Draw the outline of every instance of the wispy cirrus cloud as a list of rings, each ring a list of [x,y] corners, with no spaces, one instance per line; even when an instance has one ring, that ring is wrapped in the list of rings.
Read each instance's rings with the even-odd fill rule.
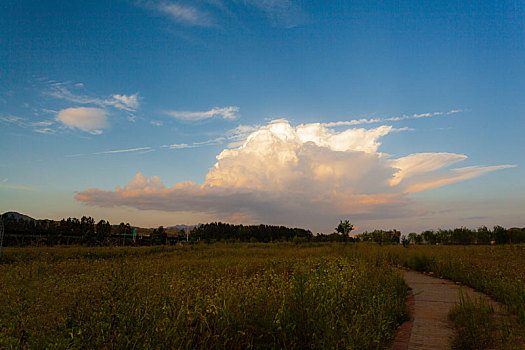
[[[155,150],[151,147],[139,147],[135,148],[123,149],[113,150],[109,150],[90,153],[75,154],[67,155],[65,156],[69,158],[74,157],[78,157],[92,155],[114,154],[123,153],[146,153],[154,151]]]
[[[140,104],[139,101],[139,97],[138,93],[130,95],[113,94],[110,98],[105,100],[104,104],[112,106],[118,109],[129,111],[134,111],[139,108]]]
[[[38,189],[33,187],[21,185],[14,184],[10,184],[7,178],[3,179],[0,179],[0,189],[4,188],[5,189],[15,190],[30,191],[39,191]]]
[[[158,176],[148,178],[139,173],[129,184],[114,191],[105,191],[94,188],[79,193],[75,198],[87,204],[99,206],[127,206],[135,208],[178,212],[183,211],[201,212],[214,215],[218,218],[245,217],[276,224],[299,224],[317,227],[331,225],[341,217],[363,218],[408,217],[418,215],[418,211],[409,205],[414,199],[409,194],[462,181],[493,171],[513,167],[515,165],[477,166],[449,169],[453,164],[466,160],[466,155],[450,153],[418,153],[393,159],[379,151],[380,139],[393,131],[392,126],[382,125],[372,129],[350,128],[339,132],[328,128],[319,123],[307,124],[292,127],[287,120],[281,119],[257,128],[238,147],[224,149],[217,157],[217,163],[207,172],[205,183],[182,182],[170,187],[165,186]],[[181,149],[192,145],[179,144]]]
[[[20,185],[16,185],[6,184],[2,183],[1,185],[0,183],[0,188],[10,189],[13,190],[32,191],[40,191],[37,189],[32,187]]]
[[[406,189],[406,193],[412,193],[421,192],[430,189],[444,186],[455,182],[467,180],[488,172],[516,167],[516,165],[500,165],[496,166],[475,166],[452,169],[447,177],[432,176],[425,181],[413,184]]]
[[[224,108],[215,107],[207,111],[167,111],[166,114],[176,119],[184,121],[198,121],[218,117],[227,120],[234,120],[239,117],[238,113],[240,109],[236,106],[230,106],[228,107],[222,107]]]
[[[12,115],[4,116],[0,115],[0,123],[5,124],[13,124],[22,127],[27,127],[28,125],[25,121],[25,119],[17,116]]]
[[[221,144],[227,142],[229,148],[233,148],[241,146],[246,140],[248,136],[259,128],[258,126],[243,125],[239,125],[239,126],[226,132],[226,137],[219,137],[205,141],[188,143],[182,143],[166,145],[161,146],[162,148],[175,149],[183,149],[194,148],[213,145]]]
[[[38,133],[45,134],[54,134],[58,131],[54,128],[50,127],[56,123],[50,120],[47,120],[35,122],[31,121],[26,118],[11,115],[5,116],[0,115],[0,123],[8,125],[15,125],[22,128],[30,128],[34,131]]]
[[[169,16],[173,21],[179,24],[189,26],[210,27],[216,25],[211,15],[207,12],[195,6],[179,2],[159,2],[157,3],[150,3],[149,6],[154,8],[164,14]]]
[[[275,26],[290,28],[296,27],[304,24],[308,22],[308,15],[301,7],[297,1],[289,0],[244,0],[243,2],[248,6],[254,7],[260,10],[271,22]]]
[[[138,147],[140,148],[123,149],[115,150],[111,150],[98,152],[92,153],[95,154],[109,154],[122,153],[150,151],[154,150],[150,147]]]
[[[50,84],[50,88],[44,91],[44,94],[52,97],[69,101],[74,103],[88,105],[95,105],[104,108],[110,107],[129,112],[135,112],[140,106],[140,97],[138,93],[129,95],[121,94],[113,94],[108,97],[102,98],[89,96],[85,94],[71,91],[80,88],[81,91],[84,86],[67,82],[55,82]]]
[[[342,121],[325,123],[321,124],[326,127],[345,126],[350,126],[366,124],[381,123],[401,121],[410,119],[414,119],[427,118],[453,114],[462,112],[462,110],[455,109],[447,112],[439,112],[423,113],[415,114],[384,118],[364,118],[347,121]]]
[[[38,133],[48,135],[52,135],[57,133],[57,130],[52,128],[46,127],[42,128],[35,128],[34,131]]]
[[[208,140],[199,142],[194,142],[193,145],[200,146],[213,145],[221,143],[227,139],[224,137],[219,137],[217,138]]]
[[[227,139],[224,137],[219,137],[217,138],[199,142],[194,142],[190,144],[185,143],[166,145],[164,145],[160,146],[163,148],[174,149],[181,149],[194,148],[206,146],[219,144],[224,142]]]
[[[46,127],[50,126],[54,124],[54,122],[49,120],[47,120],[43,121],[35,122],[31,123],[32,126],[37,127]]]
[[[464,160],[468,158],[466,155],[450,153],[417,153],[402,158],[390,160],[389,164],[392,168],[399,169],[397,171],[389,182],[391,186],[397,186],[402,180],[416,175],[428,173]]]
[[[164,145],[160,147],[171,149],[183,149],[194,148],[198,146],[196,146],[191,144],[183,143],[181,143],[179,144]]]
[[[309,19],[307,14],[301,7],[297,1],[287,0],[235,0],[226,2],[219,0],[189,1],[187,0],[178,1],[156,0],[151,0],[147,1],[136,1],[136,5],[165,16],[172,20],[176,24],[187,27],[214,28],[221,28],[223,23],[227,21],[231,22],[233,18],[237,20],[242,20],[242,18],[232,17],[232,13],[240,13],[243,7],[248,8],[251,13],[259,13],[265,18],[274,26],[279,27],[292,28],[307,23]]]

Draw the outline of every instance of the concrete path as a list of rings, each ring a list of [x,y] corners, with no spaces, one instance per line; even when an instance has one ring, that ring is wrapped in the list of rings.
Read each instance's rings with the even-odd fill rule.
[[[488,297],[480,293],[476,292],[471,288],[464,286],[460,286],[451,281],[428,276],[414,271],[403,271],[404,277],[406,282],[412,289],[412,297],[409,296],[409,308],[411,308],[411,321],[406,322],[402,327],[393,345],[393,349],[397,350],[412,349],[451,349],[450,341],[454,334],[454,328],[453,323],[448,320],[448,314],[449,310],[455,303],[459,302],[459,288],[464,293],[475,299],[481,296],[488,299]],[[491,302],[497,312],[501,309],[498,304],[492,301]]]

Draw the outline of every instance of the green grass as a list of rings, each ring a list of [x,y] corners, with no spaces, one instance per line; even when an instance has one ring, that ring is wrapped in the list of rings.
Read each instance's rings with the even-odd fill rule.
[[[412,246],[408,248],[370,244],[280,244],[218,244],[177,247],[98,247],[5,248],[0,263],[0,348],[151,348],[327,348],[378,349],[387,346],[406,315],[405,299],[407,288],[395,267],[404,266],[461,282],[489,295],[508,309],[509,317],[496,314],[483,301],[464,299],[451,310],[450,318],[456,323],[457,335],[453,344],[460,349],[495,348],[522,348],[525,331],[525,246]]]
[[[392,246],[382,247],[369,245],[360,247],[372,260],[405,267],[424,272],[432,272],[434,276],[441,277],[460,282],[488,295],[497,301],[503,304],[508,314],[496,316],[486,308],[482,301],[474,301],[463,299],[459,306],[453,309],[451,314],[455,322],[458,335],[455,340],[456,347],[463,349],[476,349],[491,348],[488,343],[497,344],[492,348],[525,348],[525,342],[525,257],[525,245],[479,246],[412,246],[405,248],[398,246]],[[483,346],[478,344],[488,342]]]
[[[437,275],[452,280],[461,282],[487,294],[507,307],[509,311],[517,316],[520,323],[525,324],[525,263],[525,245],[509,245],[505,246],[421,246],[404,249],[400,247],[391,247],[390,260],[399,264],[422,271],[432,271]]]
[[[462,294],[460,290],[460,302],[452,307],[449,313],[449,318],[455,323],[456,333],[453,342],[453,347],[457,349],[487,349],[502,348],[508,344],[508,329],[496,319],[494,310],[491,304],[486,300],[481,298],[477,299],[472,299],[466,294]]]
[[[516,318],[508,315],[509,314],[496,313],[491,303],[486,299],[482,298],[472,299],[466,294],[462,294],[460,290],[460,302],[452,307],[449,313],[449,319],[453,321],[455,325],[456,333],[452,343],[454,349],[524,349],[524,340],[523,328],[518,323]]]
[[[0,266],[0,348],[113,348],[117,349],[140,348],[235,348],[322,348],[379,349],[388,345],[400,323],[406,318],[405,298],[407,287],[399,274],[389,265],[370,260],[354,245],[334,244],[316,245],[267,244],[216,244],[183,247],[121,248],[89,248],[73,247],[4,249],[5,258]]]

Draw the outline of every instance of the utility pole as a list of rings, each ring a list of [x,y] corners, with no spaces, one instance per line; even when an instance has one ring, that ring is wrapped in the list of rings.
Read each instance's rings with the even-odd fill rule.
[[[2,216],[0,216],[0,259],[1,257],[1,253],[3,244],[4,232],[4,226]]]

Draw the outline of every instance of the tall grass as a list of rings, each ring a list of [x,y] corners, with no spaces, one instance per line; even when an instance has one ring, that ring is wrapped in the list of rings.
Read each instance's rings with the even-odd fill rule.
[[[377,349],[386,346],[391,340],[396,329],[406,316],[405,299],[407,288],[400,275],[388,265],[374,263],[364,258],[354,246],[331,244],[314,246],[245,244],[215,245],[168,248],[27,248],[6,250],[6,259],[0,268],[0,348],[149,348],[153,349],[176,348],[324,348]]]
[[[449,313],[449,318],[455,323],[456,329],[456,333],[453,342],[453,347],[457,349],[495,349],[512,348],[509,336],[510,330],[503,319],[497,319],[493,307],[487,300],[482,298],[474,299],[470,298],[468,294],[463,294],[460,289],[459,303],[453,306]]]
[[[442,277],[468,285],[502,303],[510,315],[496,315],[485,306],[482,301],[474,301],[463,298],[458,306],[453,309],[451,314],[457,328],[458,336],[455,341],[458,348],[472,349],[491,348],[486,344],[493,342],[495,348],[525,348],[525,263],[525,245],[477,246],[412,246],[405,248],[398,246],[392,246],[380,247],[376,245],[359,245],[358,248],[371,260],[402,266],[424,272],[433,272],[434,276]],[[484,346],[479,345],[486,342]]]
[[[496,300],[504,304],[509,310],[517,316],[520,323],[525,324],[525,245],[506,245],[502,246],[417,246],[406,249],[399,247],[387,247],[388,261],[422,271],[432,271],[437,275],[452,280],[461,282],[489,295]]]

